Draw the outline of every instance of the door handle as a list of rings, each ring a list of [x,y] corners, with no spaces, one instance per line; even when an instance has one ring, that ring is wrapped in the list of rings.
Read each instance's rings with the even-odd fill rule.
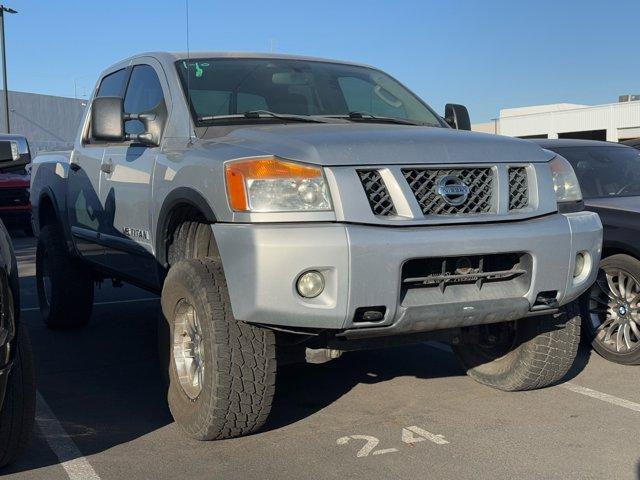
[[[102,163],[100,167],[101,171],[105,173],[106,174],[111,174],[113,171],[113,164],[110,158],[108,160]]]
[[[82,168],[81,167],[78,163],[72,162],[71,164],[70,162],[69,168],[73,171],[78,171]]]

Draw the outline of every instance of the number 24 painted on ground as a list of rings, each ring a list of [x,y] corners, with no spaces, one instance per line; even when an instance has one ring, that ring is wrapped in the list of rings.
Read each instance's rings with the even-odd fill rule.
[[[342,437],[336,440],[338,445],[346,445],[351,439],[356,440],[364,440],[365,444],[356,454],[356,458],[365,457],[370,455],[379,455],[389,453],[397,452],[398,448],[376,449],[380,441],[377,437],[366,435],[352,435]],[[412,444],[421,442],[428,440],[439,445],[442,445],[450,443],[441,435],[433,434],[417,426],[410,426],[402,429],[402,442],[406,444]]]

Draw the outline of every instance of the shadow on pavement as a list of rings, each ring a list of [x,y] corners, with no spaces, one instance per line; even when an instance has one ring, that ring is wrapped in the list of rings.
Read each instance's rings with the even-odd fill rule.
[[[400,377],[411,377],[423,379],[458,376],[465,375],[453,356],[421,344],[386,349],[345,353],[338,359],[328,363],[319,365],[306,364],[283,367],[278,372],[278,383],[272,411],[264,429],[272,430],[294,423],[315,413],[330,405],[359,384],[376,384]]]

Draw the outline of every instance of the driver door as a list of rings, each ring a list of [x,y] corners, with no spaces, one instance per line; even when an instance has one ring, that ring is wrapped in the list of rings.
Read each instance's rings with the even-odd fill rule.
[[[106,221],[101,232],[101,239],[105,249],[105,265],[144,285],[154,286],[157,281],[157,273],[151,229],[152,207],[152,180],[156,160],[161,148],[132,141],[122,143],[108,146],[105,150],[100,185],[100,202],[104,205]],[[133,65],[124,97],[124,111],[129,114],[149,112],[157,108],[166,107],[165,92],[169,88],[160,81],[163,76],[160,64],[153,65],[151,58],[147,62]],[[125,122],[125,133],[130,134],[143,134],[144,127],[138,119]]]

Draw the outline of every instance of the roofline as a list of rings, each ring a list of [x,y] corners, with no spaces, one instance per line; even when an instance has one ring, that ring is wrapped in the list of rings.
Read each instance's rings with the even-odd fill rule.
[[[153,52],[143,52],[118,61],[117,64],[130,61],[142,57],[154,57],[160,60],[161,59],[177,61],[189,59],[208,58],[242,58],[265,59],[299,60],[316,62],[340,64],[364,67],[368,68],[377,69],[377,67],[357,62],[342,60],[330,59],[310,56],[274,53],[235,51],[193,51],[189,52],[183,51],[170,52],[166,51],[157,51]]]
[[[546,115],[573,112],[581,110],[603,108],[614,106],[625,106],[627,105],[632,107],[636,106],[640,106],[640,101],[631,101],[629,102],[615,102],[603,104],[589,105],[559,110],[552,110],[540,112],[529,113],[525,113],[517,115],[512,115],[503,117],[499,116],[493,120],[503,120],[517,118],[528,117],[538,115]],[[509,107],[514,109],[521,108],[529,108],[527,107]],[[555,104],[547,104],[551,106]],[[530,106],[535,107],[536,105]]]

